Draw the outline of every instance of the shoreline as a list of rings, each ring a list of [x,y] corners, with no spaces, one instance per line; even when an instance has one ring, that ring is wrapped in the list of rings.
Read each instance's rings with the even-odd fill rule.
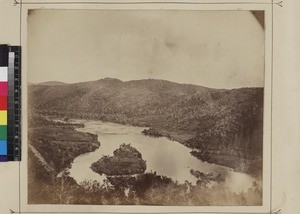
[[[257,170],[253,165],[257,166],[257,162],[259,166],[261,163],[262,165],[262,160],[248,160],[244,158],[234,157],[230,156],[230,154],[226,153],[226,152],[221,155],[217,154],[218,150],[210,152],[211,153],[202,154],[202,152],[198,149],[193,148],[187,145],[187,140],[185,140],[175,137],[177,136],[172,135],[172,132],[169,132],[165,130],[164,131],[160,131],[156,129],[152,128],[148,128],[150,129],[145,129],[141,132],[146,136],[155,137],[165,137],[169,139],[170,140],[178,142],[182,144],[188,148],[192,149],[191,154],[193,156],[198,159],[202,161],[219,165],[231,168],[233,171],[248,174],[255,177],[255,178],[260,179],[262,178],[262,171],[260,166]],[[235,161],[231,160],[235,158]],[[252,163],[246,163],[248,162],[254,162]]]
[[[92,152],[98,149],[102,145],[98,139],[98,135],[87,132],[83,132],[76,129],[86,126],[82,123],[71,123],[68,121],[64,121],[63,118],[58,120],[49,119],[47,116],[35,115],[30,118],[31,122],[35,124],[31,127],[29,131],[29,145],[36,149],[45,160],[47,164],[54,169],[55,176],[60,174],[67,169],[70,168],[74,160],[79,156],[86,153]],[[46,127],[46,132],[42,131]]]
[[[260,164],[261,160],[248,160],[244,158],[240,158],[236,156],[233,157],[228,154],[224,153],[223,155],[219,155],[217,149],[216,151],[212,150],[211,152],[204,154],[198,149],[193,148],[187,145],[187,141],[196,135],[192,133],[179,132],[163,130],[158,130],[151,127],[141,126],[137,124],[125,123],[95,119],[82,118],[78,118],[72,117],[66,124],[78,124],[77,122],[78,120],[93,121],[100,121],[106,123],[110,123],[115,124],[135,127],[144,128],[144,130],[140,133],[146,136],[159,138],[161,137],[165,137],[171,141],[175,141],[193,150],[189,153],[196,158],[202,161],[227,167],[232,169],[233,171],[247,174],[252,176],[258,179],[262,179],[262,171],[260,167],[257,169],[252,165]],[[84,133],[89,133],[87,132],[83,132],[76,129],[76,131]],[[63,118],[60,119],[64,123]],[[78,154],[74,159],[79,156]],[[58,119],[54,116],[53,118]]]

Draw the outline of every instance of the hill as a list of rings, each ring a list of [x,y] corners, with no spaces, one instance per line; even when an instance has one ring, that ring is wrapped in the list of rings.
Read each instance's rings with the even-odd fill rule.
[[[36,83],[34,84],[39,85],[50,85],[48,86],[57,85],[63,85],[67,83],[56,81],[46,81],[48,82]]]
[[[161,135],[166,136],[194,149],[192,154],[200,159],[232,167],[236,170],[246,172],[257,175],[261,175],[262,162],[263,116],[263,88],[244,88],[228,90],[222,89],[212,89],[200,86],[188,84],[180,84],[167,81],[150,79],[129,81],[124,82],[120,80],[111,78],[106,78],[101,80],[71,84],[59,84],[55,85],[43,84],[29,86],[29,109],[35,113],[62,118],[66,117],[75,118],[94,119],[132,125],[150,127]]]

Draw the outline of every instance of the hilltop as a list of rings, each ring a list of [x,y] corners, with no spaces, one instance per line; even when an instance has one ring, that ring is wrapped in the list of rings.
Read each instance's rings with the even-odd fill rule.
[[[61,85],[68,84],[63,82],[57,81],[46,81],[48,82],[36,83],[33,84],[37,85],[50,85],[48,86],[57,85]]]

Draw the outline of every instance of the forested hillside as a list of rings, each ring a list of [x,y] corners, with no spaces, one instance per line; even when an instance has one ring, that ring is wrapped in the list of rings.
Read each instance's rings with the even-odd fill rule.
[[[228,90],[220,89],[212,89],[195,85],[174,83],[169,81],[148,79],[123,82],[117,79],[107,78],[96,81],[70,84],[54,83],[29,85],[29,109],[35,113],[62,118],[73,118],[96,119],[105,121],[149,127],[157,134],[176,140],[195,150],[191,153],[200,159],[232,167],[236,170],[246,172],[260,176],[262,167],[263,123],[263,88],[245,88]],[[151,134],[151,130],[147,134]]]

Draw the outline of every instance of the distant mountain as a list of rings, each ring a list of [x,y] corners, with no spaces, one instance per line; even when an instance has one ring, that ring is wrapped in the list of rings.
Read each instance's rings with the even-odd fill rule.
[[[48,86],[55,85],[63,85],[67,83],[56,81],[46,81],[48,82],[36,83],[34,84],[39,85],[50,85]]]
[[[187,146],[195,149],[193,155],[201,159],[233,167],[237,170],[249,172],[255,170],[261,171],[263,115],[263,88],[244,88],[228,90],[222,89],[214,89],[188,84],[180,84],[163,80],[150,79],[126,81],[110,78],[73,84],[42,84],[29,86],[29,106],[32,112],[59,117],[95,119],[125,124],[149,127],[163,135],[181,142]],[[253,165],[249,164],[249,160],[260,160]]]

